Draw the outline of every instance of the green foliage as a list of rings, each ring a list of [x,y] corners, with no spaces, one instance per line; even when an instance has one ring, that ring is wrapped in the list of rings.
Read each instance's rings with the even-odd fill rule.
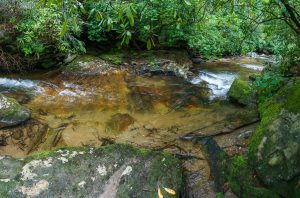
[[[75,37],[76,33],[70,29],[67,23],[63,22],[62,18],[62,14],[55,5],[48,7],[40,7],[28,10],[25,17],[21,21],[17,22],[16,27],[17,31],[21,33],[17,38],[19,46],[25,55],[37,55],[37,56],[47,50],[50,51],[65,53],[72,53],[83,52],[85,51],[84,44]],[[63,31],[64,35],[61,35]]]
[[[88,38],[93,41],[103,41],[111,39],[118,40],[120,45],[129,45],[130,42],[137,43],[135,42],[143,43],[149,50],[157,45],[163,45],[172,46],[177,44],[178,40],[183,39],[185,26],[187,26],[192,17],[196,17],[192,10],[197,8],[200,1],[198,0],[180,2],[171,0],[163,1],[154,0],[132,1],[116,1],[110,0],[94,1],[90,0],[86,5],[87,9],[89,12],[87,27],[88,27]]]
[[[258,96],[260,100],[265,100],[269,98],[281,88],[284,82],[284,79],[280,73],[274,72],[266,72],[261,75],[257,77],[254,83],[255,89],[257,92]]]
[[[208,1],[204,0],[167,0],[163,1],[157,0],[133,0],[129,1],[123,0],[87,0],[83,1],[75,0],[41,0],[37,1],[3,0],[0,4],[0,23],[14,22],[17,32],[19,47],[27,56],[38,55],[48,51],[56,53],[76,53],[85,51],[83,41],[89,41],[114,45],[134,47],[140,49],[147,49],[171,47],[182,47],[187,48],[192,52],[207,59],[213,59],[223,56],[244,54],[252,51],[273,53],[282,63],[282,72],[286,75],[298,75],[300,58],[300,43],[298,22],[300,21],[298,15],[300,7],[296,0],[288,1],[287,6],[281,1],[239,0],[235,1],[217,0]],[[288,6],[292,7],[291,11]]]

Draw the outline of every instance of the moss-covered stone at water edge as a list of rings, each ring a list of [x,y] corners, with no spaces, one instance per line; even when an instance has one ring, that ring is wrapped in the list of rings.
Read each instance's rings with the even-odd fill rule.
[[[0,170],[6,170],[5,172],[14,174],[5,174],[0,171],[0,196],[5,197],[100,197],[104,198],[109,197],[127,198],[132,197],[157,197],[157,189],[159,185],[162,190],[165,197],[180,197],[180,193],[183,185],[182,168],[180,160],[170,154],[135,148],[129,145],[117,144],[99,148],[67,148],[54,151],[48,151],[28,157],[22,160],[5,157],[0,157]],[[163,191],[163,187],[170,188],[176,191],[176,196],[171,195],[165,191]]]
[[[228,95],[230,100],[234,102],[236,102],[242,105],[248,105],[254,102],[254,97],[250,84],[247,82],[239,79],[235,79],[229,90]]]
[[[30,115],[30,113],[28,109],[20,105],[15,99],[6,97],[2,94],[0,94],[0,128],[9,126],[13,126],[21,123],[29,119]]]
[[[291,78],[279,91],[270,98],[260,103],[259,108],[261,119],[261,123],[251,138],[248,156],[252,166],[263,183],[284,197],[296,197],[300,189],[299,182],[300,184],[300,118],[300,78]]]

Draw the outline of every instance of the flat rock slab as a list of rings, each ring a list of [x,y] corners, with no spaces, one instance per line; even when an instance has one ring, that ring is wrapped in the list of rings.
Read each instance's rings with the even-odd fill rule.
[[[124,197],[157,197],[158,185],[165,197],[179,197],[183,183],[181,163],[177,158],[170,154],[134,148],[130,146],[121,144],[115,144],[96,149],[94,148],[81,148],[63,149],[42,153],[28,157],[22,160],[4,156],[0,158],[0,197],[101,197],[105,198]],[[164,187],[172,189],[176,191],[176,196],[172,195],[163,190]]]

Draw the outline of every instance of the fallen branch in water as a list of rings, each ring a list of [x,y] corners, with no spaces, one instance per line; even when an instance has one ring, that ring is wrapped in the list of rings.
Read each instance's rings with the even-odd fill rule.
[[[210,137],[214,137],[226,135],[231,133],[242,128],[252,125],[259,122],[260,120],[261,119],[257,119],[253,121],[236,127],[232,129],[221,131],[217,133],[210,135],[201,135],[203,136],[199,135],[200,136],[196,135],[190,136],[189,135],[181,136],[178,138],[185,140],[195,139],[193,138],[201,139]],[[201,133],[200,131],[199,133]],[[191,134],[190,132],[189,134]]]

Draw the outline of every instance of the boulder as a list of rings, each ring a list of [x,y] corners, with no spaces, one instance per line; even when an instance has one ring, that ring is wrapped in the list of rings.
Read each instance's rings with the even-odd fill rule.
[[[120,52],[113,52],[111,53],[101,53],[99,56],[100,58],[104,60],[112,63],[116,65],[120,65],[124,63],[124,54]]]
[[[235,79],[230,88],[228,92],[229,99],[232,101],[242,105],[250,105],[254,100],[253,93],[251,87],[249,83],[240,79]]]
[[[20,105],[15,99],[9,98],[5,96],[2,94],[0,94],[0,128],[17,125],[29,119],[30,117],[30,113],[28,109]]]
[[[116,144],[96,149],[94,148],[84,148],[63,149],[41,153],[26,158],[22,161],[8,157],[0,157],[0,170],[5,170],[0,172],[0,193],[1,197],[98,197],[102,198],[125,197],[157,197],[158,187],[159,185],[164,197],[180,197],[181,188],[183,183],[181,163],[177,158],[170,154],[159,152],[154,152],[147,150],[134,148],[130,146],[121,144]],[[175,196],[171,195],[164,190],[163,187],[172,189],[176,192]]]
[[[116,65],[102,59],[97,56],[89,54],[85,54],[85,55],[78,56],[75,60],[68,64],[63,67],[63,74],[66,76],[93,76],[101,74],[104,74],[115,69]]]
[[[273,187],[284,197],[293,197],[300,192],[300,186],[298,185],[300,181],[300,101],[300,78],[293,78],[284,86],[271,98],[265,101],[259,105],[259,109],[261,117],[261,122],[255,133],[252,137],[249,152],[249,158],[259,177],[266,185]]]

